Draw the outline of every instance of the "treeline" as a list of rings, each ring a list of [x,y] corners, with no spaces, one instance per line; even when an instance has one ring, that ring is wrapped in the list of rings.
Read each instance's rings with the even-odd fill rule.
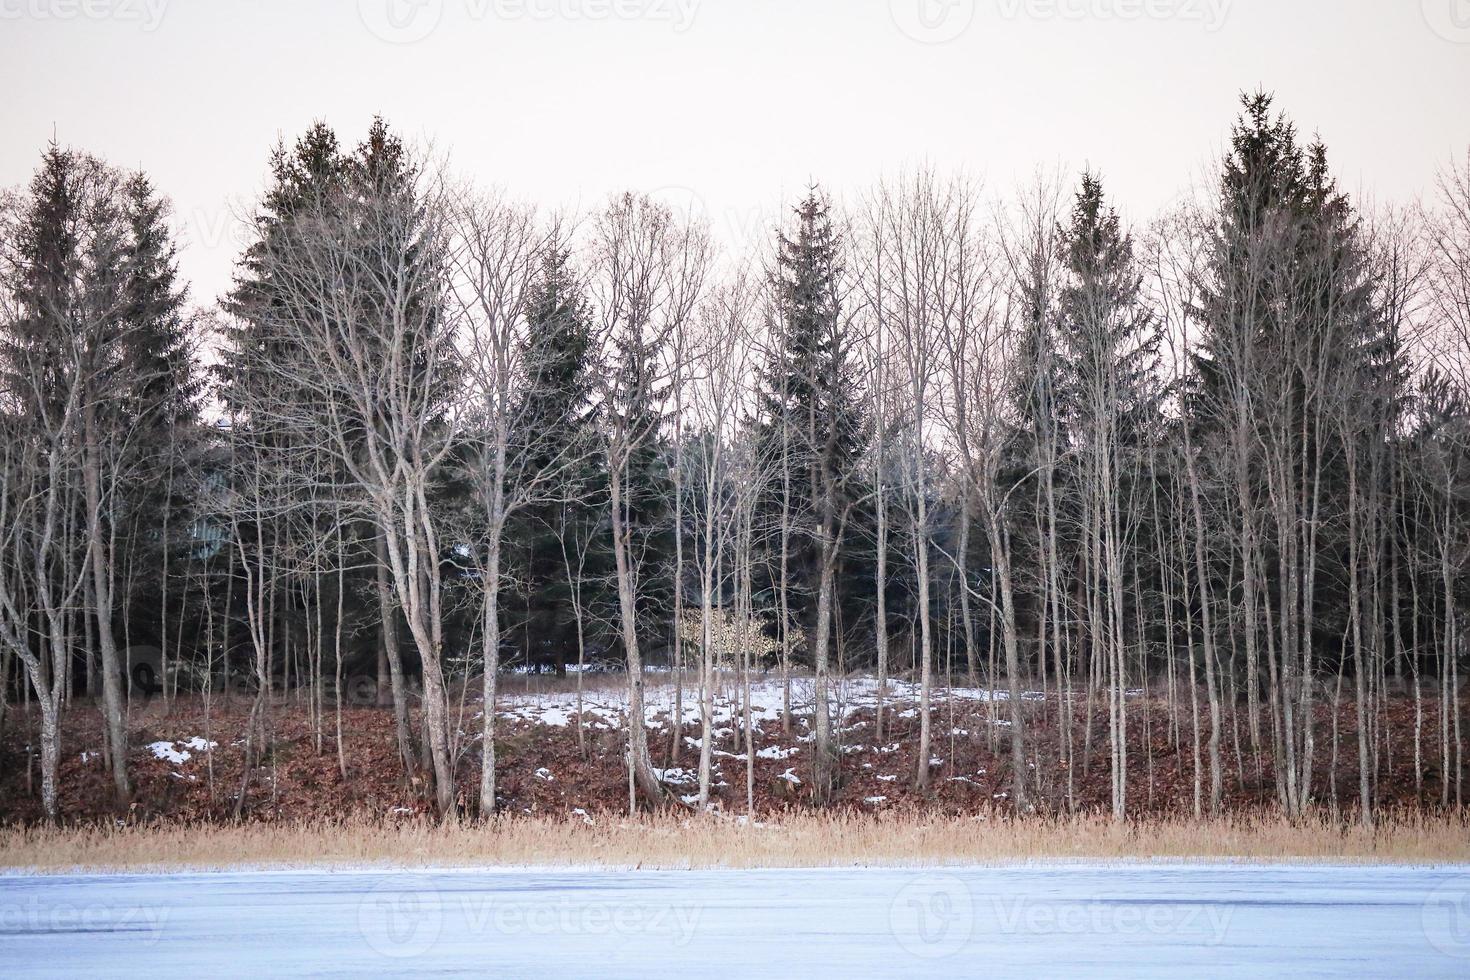
[[[842,780],[831,693],[836,677],[862,670],[919,683],[917,787],[929,784],[932,700],[945,683],[989,686],[1003,696],[1014,806],[1072,810],[1078,775],[1105,765],[1117,818],[1129,813],[1129,725],[1141,696],[1168,699],[1167,739],[1192,755],[1194,813],[1219,812],[1229,774],[1267,773],[1289,815],[1341,797],[1366,823],[1406,743],[1420,799],[1428,779],[1441,806],[1463,805],[1462,676],[1470,582],[1470,157],[1415,208],[1361,214],[1334,180],[1322,144],[1303,141],[1266,95],[1245,96],[1213,194],[1130,230],[1109,203],[1100,174],[1037,182],[998,202],[967,180],[924,170],[882,183],[841,209],[814,187],[759,256],[718,255],[703,227],[631,192],[579,221],[449,179],[377,121],[359,146],[343,146],[323,123],[276,151],[230,293],[214,306],[193,306],[179,277],[167,205],[145,178],[52,146],[30,186],[4,199],[0,246],[0,724],[36,725],[44,811],[55,820],[62,711],[81,694],[102,700],[104,750],[120,805],[127,802],[129,697],[244,690],[252,703],[238,813],[270,735],[271,691],[290,688],[307,702],[319,752],[336,751],[345,776],[343,705],[358,678],[393,716],[403,772],[425,777],[441,813],[495,810],[494,711],[465,712],[467,700],[493,704],[503,671],[627,666],[630,807],[666,801],[642,716],[645,667],[664,664],[701,717],[699,804],[711,797],[712,693],[720,672],[781,671],[804,673],[814,676],[810,791],[821,804]],[[1055,782],[1039,783],[1023,694],[1056,732]],[[1340,705],[1353,712],[1357,785],[1336,786]],[[478,798],[458,795],[455,774],[479,769]]]

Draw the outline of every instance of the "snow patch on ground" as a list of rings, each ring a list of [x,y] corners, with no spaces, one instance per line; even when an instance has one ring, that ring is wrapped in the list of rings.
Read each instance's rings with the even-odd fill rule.
[[[796,746],[785,748],[778,746],[769,746],[756,752],[756,757],[761,758],[782,761],[787,759],[793,755],[799,753],[800,749]]]
[[[680,785],[698,783],[698,775],[695,771],[676,767],[665,769],[654,767],[652,771],[657,779],[661,782]]]
[[[499,717],[552,727],[567,727],[576,723],[577,697],[575,690],[534,694],[503,695],[498,702]],[[603,689],[583,694],[582,723],[587,727],[604,730],[624,727],[628,706],[628,691],[620,689]],[[712,698],[711,724],[717,737],[726,737],[743,722],[744,707],[742,685],[732,675],[717,679]],[[844,718],[878,706],[878,682],[873,676],[836,679],[831,686],[831,703]],[[761,678],[750,683],[750,711],[753,724],[781,721],[786,694],[780,678]],[[674,684],[662,681],[645,686],[644,706],[647,725],[664,728],[676,713]],[[919,714],[912,704],[920,698],[920,684],[904,681],[888,680],[886,703],[907,705],[896,712],[899,718],[911,719]],[[934,688],[933,696],[962,702],[985,703],[1006,700],[1006,692],[982,688]],[[790,702],[793,714],[810,715],[816,700],[812,678],[792,678]],[[678,713],[683,724],[690,725],[700,722],[699,696],[686,687]],[[1039,699],[1045,696],[1040,692],[1026,692],[1022,698]],[[806,717],[797,717],[797,724],[809,724]],[[848,727],[865,724],[861,718]]]
[[[217,743],[197,736],[177,741],[156,741],[146,746],[156,759],[180,765],[186,762],[197,752],[206,752],[217,747]]]

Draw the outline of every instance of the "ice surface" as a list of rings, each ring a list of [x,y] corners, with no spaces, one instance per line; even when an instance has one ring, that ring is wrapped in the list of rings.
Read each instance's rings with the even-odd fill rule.
[[[1463,977],[1470,974],[1470,868],[1435,868],[1136,864],[1116,866],[1053,865],[972,869],[855,869],[788,871],[339,871],[140,875],[0,876],[0,976],[196,976],[472,974],[500,976],[986,976],[1340,976]]]

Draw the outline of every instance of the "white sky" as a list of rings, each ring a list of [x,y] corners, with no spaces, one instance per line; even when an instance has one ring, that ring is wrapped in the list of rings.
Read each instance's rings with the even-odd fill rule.
[[[654,191],[707,212],[717,238],[730,242],[763,228],[813,177],[841,196],[861,191],[884,173],[922,162],[981,176],[992,191],[1005,191],[1040,167],[1098,167],[1122,212],[1143,220],[1205,176],[1224,146],[1241,89],[1267,88],[1306,134],[1321,133],[1345,188],[1402,203],[1430,190],[1436,170],[1470,146],[1470,0],[0,0],[0,187],[25,183],[51,135],[124,166],[144,168],[173,200],[188,243],[181,264],[199,302],[225,291],[238,241],[234,218],[262,189],[270,146],[323,118],[353,145],[377,111],[412,140],[432,140],[459,172],[533,200],[589,208],[621,188]]]

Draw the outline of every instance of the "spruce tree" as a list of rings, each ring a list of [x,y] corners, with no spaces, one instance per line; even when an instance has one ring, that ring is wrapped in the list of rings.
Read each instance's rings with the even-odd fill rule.
[[[1315,677],[1329,657],[1362,657],[1361,546],[1383,444],[1384,426],[1393,427],[1391,406],[1402,400],[1391,332],[1375,304],[1377,286],[1352,207],[1331,178],[1326,151],[1319,141],[1302,148],[1292,123],[1273,110],[1269,94],[1246,96],[1222,175],[1218,222],[1212,236],[1195,316],[1202,328],[1189,414],[1225,494],[1214,504],[1237,531],[1250,736],[1253,746],[1270,745],[1279,800],[1288,812],[1298,813],[1312,800]],[[1260,696],[1263,663],[1281,693],[1263,706]],[[1368,820],[1370,791],[1363,785],[1361,806]],[[1269,728],[1262,724],[1262,707],[1270,713]]]
[[[1118,214],[1106,206],[1101,180],[1096,175],[1085,172],[1074,205],[1070,227],[1063,232],[1068,278],[1060,293],[1056,322],[1059,347],[1059,416],[1073,426],[1106,424],[1122,445],[1135,446],[1152,431],[1158,406],[1157,376],[1159,340],[1150,315],[1140,296],[1142,277],[1135,263],[1131,236],[1122,231]]]
[[[295,350],[280,337],[279,321],[291,315],[290,287],[275,281],[274,268],[302,246],[303,234],[321,229],[302,229],[297,223],[305,216],[334,206],[327,202],[342,201],[350,167],[334,133],[325,123],[317,122],[290,148],[278,142],[270,160],[271,182],[255,220],[254,238],[239,261],[234,286],[224,305],[235,319],[223,329],[225,344],[218,373],[220,394],[227,406],[242,408],[248,403],[247,388],[270,383],[262,374],[272,358],[308,356],[309,352]],[[291,397],[289,392],[281,391],[279,397]]]
[[[824,507],[844,526],[838,559],[848,573],[839,577],[838,609],[850,625],[871,594],[857,565],[871,558],[862,552],[860,525],[874,523],[866,510],[859,465],[868,443],[866,411],[855,371],[843,308],[843,241],[833,224],[830,205],[815,187],[794,210],[794,233],[779,232],[775,264],[769,274],[771,297],[771,349],[761,373],[754,425],[755,452],[771,472],[758,505],[761,588],[768,595],[768,608],[779,608],[779,576],[785,548],[787,603],[793,623],[775,625],[778,635],[789,626],[802,626],[808,643],[812,641],[820,555],[816,536]]]
[[[127,255],[128,288],[122,348],[123,372],[133,380],[117,405],[135,457],[134,476],[126,488],[129,533],[126,543],[129,565],[142,573],[126,580],[130,643],[146,639],[168,650],[171,614],[175,633],[187,599],[186,584],[198,494],[194,483],[204,446],[197,419],[204,388],[195,357],[196,324],[187,309],[188,293],[178,277],[175,246],[168,224],[168,206],[143,173],[128,176],[124,186],[125,212],[130,231]]]
[[[95,692],[99,672],[114,783],[120,805],[126,805],[131,790],[127,774],[125,665],[120,640],[127,635],[126,599],[131,580],[128,550],[154,546],[165,520],[158,496],[178,451],[176,426],[188,426],[196,397],[183,288],[177,284],[165,206],[142,175],[126,175],[91,156],[52,145],[46,152],[14,227],[15,252],[9,278],[19,316],[6,324],[0,354],[6,389],[25,400],[21,410],[48,457],[64,461],[65,481],[75,484],[82,509],[76,520],[85,537],[75,543],[74,558],[87,569],[82,594],[93,622],[85,648],[88,685]],[[57,596],[75,587],[56,582]]]
[[[1134,265],[1132,243],[1114,212],[1106,208],[1101,182],[1093,174],[1084,174],[1068,228],[1063,231],[1067,274],[1058,302],[1056,335],[1060,343],[1060,415],[1070,459],[1064,467],[1075,472],[1069,484],[1077,538],[1083,543],[1079,594],[1086,599],[1085,620],[1091,658],[1106,663],[1114,818],[1121,820],[1125,814],[1127,757],[1125,681],[1127,655],[1137,640],[1134,617],[1127,615],[1139,598],[1132,586],[1142,578],[1142,558],[1130,547],[1142,515],[1139,485],[1148,439],[1154,434],[1157,400],[1154,382],[1158,340],[1148,313],[1138,299],[1142,280]]]
[[[675,553],[671,451],[668,435],[667,383],[661,383],[657,359],[664,353],[651,342],[632,337],[621,337],[612,352],[612,363],[602,368],[616,373],[607,410],[618,415],[614,423],[622,431],[636,434],[622,472],[624,522],[627,529],[640,632],[664,643],[673,642],[670,634],[674,597],[673,569]],[[605,551],[598,560],[609,563]]]
[[[513,559],[520,567],[524,601],[521,645],[535,666],[551,664],[562,674],[576,649],[576,615],[565,561],[587,552],[608,490],[594,447],[596,419],[593,404],[591,316],[564,249],[547,254],[530,304],[522,360],[526,367],[522,402],[515,412],[519,427],[512,435],[512,478],[529,484],[550,476],[557,490],[516,511],[507,536]],[[594,567],[583,566],[580,574],[593,583],[606,574],[605,562],[593,561]],[[582,602],[599,601],[584,588]]]
[[[416,327],[405,355],[410,365],[427,365],[450,339],[433,312],[438,297],[404,293],[391,278],[401,274],[417,288],[434,277],[415,274],[410,265],[437,260],[422,250],[423,208],[415,196],[415,172],[404,146],[382,119],[374,119],[365,140],[348,153],[328,125],[318,122],[289,147],[279,143],[270,157],[271,182],[255,221],[255,238],[241,258],[226,308],[234,317],[225,330],[218,391],[237,421],[230,434],[242,470],[236,476],[260,487],[266,512],[290,503],[292,520],[316,520],[318,539],[345,530],[350,550],[375,551],[376,574],[344,576],[362,598],[343,610],[355,620],[377,625],[379,701],[391,691],[400,755],[407,770],[416,768],[410,743],[405,655],[415,648],[400,641],[402,623],[389,584],[381,532],[360,489],[349,478],[342,460],[314,449],[314,429],[341,428],[349,445],[363,440],[387,419],[388,405],[360,405],[350,392],[338,398],[329,419],[323,401],[331,395],[305,382],[321,352],[300,344],[300,320],[329,315],[342,318],[336,332],[342,345],[375,343],[392,316]],[[330,269],[340,277],[332,303],[317,309],[303,293],[306,276]],[[454,379],[437,372],[430,390],[412,369],[400,379],[409,398],[446,399]],[[264,531],[261,525],[247,534],[248,551],[268,545],[249,536]],[[441,506],[446,484],[439,484],[432,505]]]

